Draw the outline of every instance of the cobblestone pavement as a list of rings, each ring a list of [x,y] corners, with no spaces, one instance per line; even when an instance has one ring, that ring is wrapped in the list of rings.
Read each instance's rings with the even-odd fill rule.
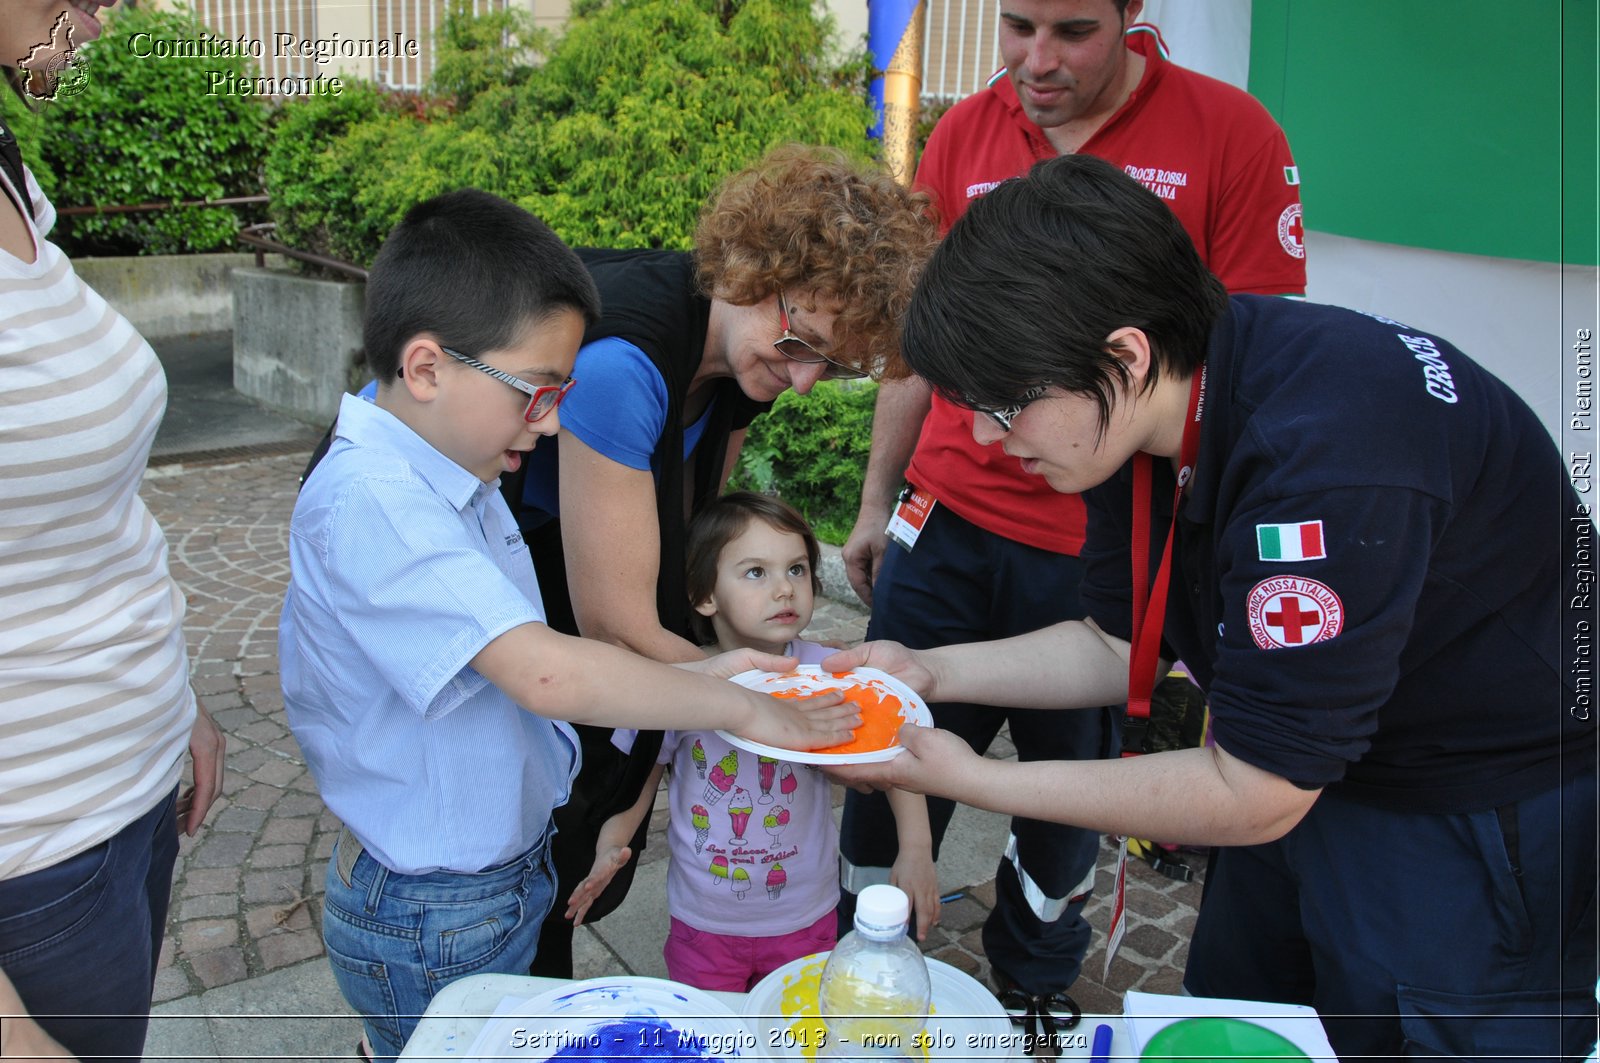
[[[305,453],[259,457],[235,464],[169,464],[149,469],[141,494],[168,534],[172,569],[188,599],[187,631],[196,691],[229,740],[224,790],[202,832],[182,843],[155,997],[160,1004],[321,957],[320,902],[324,870],[339,824],[322,804],[302,753],[286,726],[277,674],[277,618],[288,574],[287,525]],[[1116,1013],[1125,989],[1177,992],[1200,886],[1171,881],[1136,861],[1129,862],[1129,932],[1107,978],[1101,979],[1115,849],[1106,842],[1088,918],[1100,933],[1073,994],[1086,1011]],[[991,880],[969,888],[950,905],[925,947],[930,954],[986,979],[979,929],[994,899]],[[822,600],[808,636],[852,642],[863,637],[866,617],[843,603]],[[989,755],[1002,759],[1016,755],[1003,736]],[[646,859],[660,859],[666,848],[659,836],[647,847]]]

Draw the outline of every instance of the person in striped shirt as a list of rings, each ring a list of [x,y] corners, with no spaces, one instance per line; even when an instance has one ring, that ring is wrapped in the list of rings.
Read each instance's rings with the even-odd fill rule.
[[[20,160],[13,136],[0,128],[0,395],[0,712],[0,967],[45,1032],[78,1055],[135,1060],[142,1052],[180,830],[194,834],[220,790],[224,740],[191,691],[183,630],[184,598],[168,569],[166,540],[137,492],[166,399],[166,382],[156,355],[131,324],[82,281],[49,236],[56,213]],[[84,43],[100,33],[94,10],[109,0],[16,0],[0,22],[0,56],[19,95],[49,93],[46,75],[64,43]],[[194,761],[194,787],[178,795],[186,749]]]

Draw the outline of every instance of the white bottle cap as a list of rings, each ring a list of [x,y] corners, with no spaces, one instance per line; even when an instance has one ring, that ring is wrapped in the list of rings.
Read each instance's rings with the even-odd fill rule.
[[[854,919],[855,929],[874,938],[897,933],[907,925],[910,911],[910,902],[906,893],[897,887],[885,884],[875,884],[864,887],[858,895]]]

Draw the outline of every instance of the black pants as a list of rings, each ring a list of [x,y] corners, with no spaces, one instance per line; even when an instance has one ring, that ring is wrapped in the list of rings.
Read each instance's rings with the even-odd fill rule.
[[[934,507],[912,551],[890,544],[876,585],[868,639],[888,638],[916,649],[1014,636],[1083,615],[1076,594],[1083,566],[1077,558],[1030,547],[980,529],[941,506]],[[989,962],[1032,994],[1063,991],[1077,978],[1093,932],[1081,913],[1091,891],[1099,843],[1098,832],[1016,816],[996,874],[996,904],[981,933]],[[936,725],[961,735],[976,752],[985,752],[1003,724],[1008,724],[1020,760],[1084,760],[1109,756],[1119,740],[1121,709],[1042,710],[991,707],[962,703],[938,703],[930,706]],[[840,913],[847,924],[855,892],[874,881],[885,882],[898,850],[893,820],[885,795],[846,792],[841,844],[846,891]],[[947,799],[928,798],[935,856],[956,805]]]

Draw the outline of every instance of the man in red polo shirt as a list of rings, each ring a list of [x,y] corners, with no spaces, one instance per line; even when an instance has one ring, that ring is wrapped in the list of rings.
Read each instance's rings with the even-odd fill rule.
[[[1304,295],[1305,274],[1297,171],[1282,129],[1246,92],[1165,61],[1154,28],[1134,25],[1144,0],[1001,0],[999,40],[1006,67],[987,88],[955,105],[933,129],[916,180],[931,193],[946,231],[975,197],[1057,153],[1086,153],[1114,162],[1161,197],[1183,224],[1208,267],[1234,293]],[[997,448],[974,443],[971,413],[931,395],[928,385],[915,378],[880,388],[860,515],[843,553],[853,586],[873,610],[868,639],[893,639],[915,648],[1007,637],[1084,615],[1077,600],[1086,517],[1079,496],[1057,494]],[[1018,816],[997,874],[996,904],[982,934],[997,986],[1046,999],[1075,981],[1092,934],[1081,913],[1093,883],[1098,834]],[[943,702],[932,707],[937,726],[958,732],[980,753],[1007,722],[1021,760],[1087,759],[1112,755],[1121,706],[1095,712],[1056,713]],[[895,856],[892,819],[882,795],[849,792],[841,839],[847,892],[887,878]],[[929,799],[936,849],[955,806],[943,799]]]

